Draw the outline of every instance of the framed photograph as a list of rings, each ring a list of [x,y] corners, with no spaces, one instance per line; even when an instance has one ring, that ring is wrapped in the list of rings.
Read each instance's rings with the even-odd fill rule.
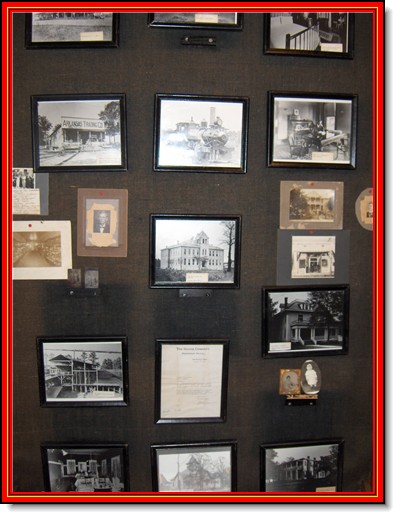
[[[13,221],[12,241],[13,277],[14,280],[46,280],[53,279],[68,280],[68,269],[72,268],[71,229],[71,221]]]
[[[329,57],[352,58],[354,41],[354,14],[339,12],[277,12],[264,14],[264,54],[277,54],[320,57]]]
[[[263,357],[283,357],[314,355],[331,355],[346,354],[348,350],[349,312],[349,285],[327,287],[267,287],[262,290],[263,345]]]
[[[26,14],[26,47],[38,49],[41,48],[69,48],[104,47],[117,47],[119,43],[119,14],[110,12],[68,12],[39,12]]]
[[[221,339],[177,339],[173,340],[157,339],[156,344],[155,423],[182,423],[225,422],[227,413],[227,389],[228,375],[229,341]]]
[[[123,492],[129,490],[128,449],[128,445],[121,443],[94,443],[90,444],[59,442],[50,442],[41,444],[41,452],[43,468],[45,491],[62,493],[67,492]]]
[[[33,147],[33,166],[35,172],[105,171],[126,171],[127,167],[126,148],[126,102],[124,94],[74,94],[70,95],[31,96]]]
[[[316,229],[320,230],[327,229],[341,230],[343,222],[343,192],[344,186],[343,182],[285,181],[281,181],[280,186],[280,229]]]
[[[12,215],[48,215],[48,201],[49,181],[47,173],[35,174],[32,168],[12,168]]]
[[[82,188],[78,190],[78,212],[77,235],[77,256],[84,256],[113,257],[127,257],[127,234],[128,212],[128,189],[88,189]]]
[[[168,444],[156,444],[151,446],[153,491],[158,492],[231,492],[236,491],[237,479],[236,459],[237,455],[237,443],[233,441],[216,441],[211,442]]]
[[[155,288],[239,288],[240,276],[240,242],[241,220],[240,216],[179,215],[175,214],[151,214],[151,265],[150,286]]]
[[[348,94],[337,95],[333,94],[268,92],[268,167],[337,168],[354,169],[356,164],[356,134],[357,112],[357,96]]]
[[[155,98],[155,128],[154,171],[173,171],[239,173],[246,173],[247,139],[249,98],[240,98],[187,95],[173,95],[157,94]]]
[[[343,457],[344,447],[344,440],[322,440],[320,441],[311,441],[262,445],[260,449],[261,473],[261,491],[268,492],[342,492]]]
[[[148,24],[152,27],[190,28],[231,29],[242,29],[243,17],[241,13],[227,12],[221,12],[217,13],[213,12],[163,12],[159,13],[148,13]]]
[[[38,365],[39,374],[40,404],[45,407],[126,406],[128,402],[128,376],[127,353],[127,340],[126,336],[96,337],[37,337]]]
[[[301,393],[301,369],[280,369],[280,378],[279,395],[295,395]]]

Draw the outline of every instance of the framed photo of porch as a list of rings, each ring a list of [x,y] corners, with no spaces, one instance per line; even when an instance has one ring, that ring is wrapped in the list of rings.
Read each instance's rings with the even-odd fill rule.
[[[262,291],[262,316],[263,322],[262,345],[262,354],[264,358],[288,357],[297,356],[322,356],[346,354],[348,350],[349,310],[349,285],[339,285],[338,286],[314,287],[264,287]]]
[[[242,25],[243,17],[242,13],[228,12],[221,12],[217,13],[213,12],[163,12],[159,13],[148,13],[148,24],[152,27],[188,28],[204,29],[202,28],[217,29],[238,30],[242,29]]]
[[[126,100],[124,94],[74,94],[70,95],[31,96],[33,147],[33,167],[35,172],[119,171],[126,171],[127,167],[126,142]]]

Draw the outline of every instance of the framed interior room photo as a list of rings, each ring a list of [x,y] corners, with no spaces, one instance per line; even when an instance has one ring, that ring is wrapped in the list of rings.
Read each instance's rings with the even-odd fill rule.
[[[321,57],[353,58],[354,44],[354,14],[346,12],[277,12],[264,14],[264,54],[276,54]]]
[[[119,43],[119,14],[110,12],[35,12],[26,14],[26,48],[66,48],[117,47]]]
[[[332,168],[355,169],[356,160],[357,95],[345,94],[275,92],[269,91],[268,96],[268,167]]]
[[[89,444],[62,442],[49,442],[41,444],[41,451],[45,488],[46,492],[102,492],[122,492],[129,491],[128,445],[123,443],[95,443]]]
[[[83,94],[57,95],[31,96],[33,147],[33,167],[35,172],[98,171],[126,171],[127,167],[126,148],[126,99],[124,94]]]
[[[266,358],[302,356],[322,356],[346,354],[348,350],[349,316],[349,285],[340,286],[312,287],[264,287],[262,291],[262,356]]]
[[[225,422],[227,413],[227,391],[229,352],[229,341],[222,339],[157,339],[156,344],[155,423],[194,423]]]
[[[221,441],[163,444],[151,444],[152,477],[153,485],[153,491],[158,492],[234,492],[237,488],[237,442],[232,441]]]
[[[343,461],[344,455],[344,441],[339,439],[329,440],[295,442],[261,445],[260,449],[261,479],[261,492],[342,492]]]
[[[77,235],[77,256],[126,257],[127,253],[128,198],[128,189],[90,189],[82,188],[78,190],[78,212]]]
[[[239,288],[240,278],[240,260],[241,220],[240,216],[156,214],[152,214],[150,220],[151,224],[150,273],[150,287],[155,288]]]
[[[99,337],[95,336],[90,337],[84,336],[82,337],[37,337],[37,346],[40,398],[40,404],[45,407],[128,406],[128,376],[127,353],[127,340],[126,336]]]
[[[148,13],[148,24],[152,27],[192,28],[196,28],[233,29],[231,30],[242,29],[243,17],[241,13],[223,12],[216,13],[212,12],[163,12],[159,13]]]
[[[155,118],[154,171],[161,171],[241,173],[246,173],[248,114],[249,98],[187,95],[175,95],[157,94],[155,98]]]

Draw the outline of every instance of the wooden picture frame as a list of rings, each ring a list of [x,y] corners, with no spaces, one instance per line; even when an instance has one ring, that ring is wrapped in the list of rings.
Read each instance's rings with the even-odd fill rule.
[[[212,12],[163,12],[159,13],[148,13],[148,26],[153,27],[199,29],[211,29],[242,30],[243,26],[243,17],[242,13],[223,12],[216,13]]]

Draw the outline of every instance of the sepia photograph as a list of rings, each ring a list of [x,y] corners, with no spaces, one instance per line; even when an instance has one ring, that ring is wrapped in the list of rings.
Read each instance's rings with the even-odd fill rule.
[[[367,188],[362,191],[359,195],[356,201],[355,206],[355,211],[357,219],[360,225],[365,229],[371,231],[373,230],[374,222],[374,197],[372,188]]]
[[[68,269],[68,287],[71,289],[78,289],[82,287],[82,273],[81,269],[75,268],[73,269]]]
[[[280,378],[279,395],[295,395],[300,394],[301,390],[301,369],[280,369]]]

